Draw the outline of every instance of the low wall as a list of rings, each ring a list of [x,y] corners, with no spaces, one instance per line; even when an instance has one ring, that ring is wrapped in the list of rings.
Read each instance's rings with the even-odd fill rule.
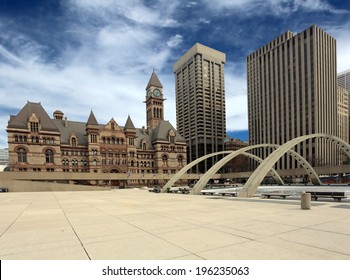
[[[108,191],[112,188],[108,187],[104,187],[92,186],[82,185],[68,184],[49,182],[35,182],[31,181],[13,180],[0,180],[0,186],[8,188],[9,192],[25,192],[48,191]]]

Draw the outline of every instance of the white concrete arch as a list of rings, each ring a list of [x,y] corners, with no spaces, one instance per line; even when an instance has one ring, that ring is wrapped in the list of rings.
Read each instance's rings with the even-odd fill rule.
[[[224,154],[231,154],[235,151],[220,151],[222,152],[211,153],[213,154],[206,155],[193,161],[182,168],[182,169],[172,176],[170,180],[162,187],[161,192],[166,192],[167,188],[169,188],[173,186],[177,180],[181,178],[188,170],[200,162],[206,159],[217,155]],[[283,184],[283,181],[277,172],[272,168],[271,170],[271,174],[278,184]],[[243,153],[261,163],[263,160],[260,158],[254,155],[247,153],[243,152]],[[252,148],[246,147],[248,148],[244,148],[242,149],[248,150]],[[264,148],[267,144],[263,144]],[[263,145],[258,145],[259,148]]]
[[[256,148],[264,147],[277,148],[281,147],[280,145],[272,144],[259,144],[261,145],[249,146],[241,149],[234,152],[222,159],[209,169],[201,179],[197,183],[194,187],[191,192],[193,194],[200,194],[201,191],[207,183],[213,176],[213,175],[217,173],[219,169],[232,159],[237,156],[244,153],[245,151]],[[317,174],[312,167],[303,157],[293,150],[289,149],[288,153],[296,159],[308,173],[311,179],[313,184],[321,184],[321,183]],[[279,176],[276,171],[277,176],[273,173],[271,173],[275,181],[279,183]],[[269,170],[264,177],[271,171],[272,167]]]
[[[167,188],[169,188],[173,186],[175,182],[179,179],[191,168],[200,162],[208,158],[218,155],[223,154],[228,154],[233,152],[231,151],[220,151],[222,152],[211,153],[213,154],[206,155],[195,160],[185,166],[181,169],[175,174],[171,177],[169,181],[162,187],[161,192],[166,192]]]
[[[270,147],[272,145],[268,144],[260,144],[258,145],[250,146],[242,148],[236,151],[230,153],[230,154],[219,161],[208,170],[196,184],[191,191],[191,194],[200,194],[202,189],[204,188],[207,183],[212,177],[212,176],[218,172],[221,167],[222,167],[231,160],[237,156],[240,155],[249,150],[256,148]]]
[[[266,175],[270,170],[273,165],[285,154],[298,144],[306,140],[314,138],[324,138],[339,146],[350,158],[350,145],[338,137],[326,134],[312,134],[310,135],[301,136],[291,140],[281,146],[274,151],[265,159],[263,163],[258,166],[258,167],[249,178],[248,180],[239,194],[240,197],[252,197],[255,193],[257,189]]]
[[[197,183],[191,190],[191,194],[199,194],[202,192],[201,191],[212,177],[212,176],[218,172],[218,170],[231,160],[236,157],[240,155],[244,155],[249,157],[255,160],[261,164],[264,160],[259,157],[254,155],[247,152],[237,152],[241,150],[239,150],[233,152],[222,159],[209,169],[205,174]],[[280,185],[284,185],[284,183],[282,179],[275,169],[273,167],[270,171],[270,173],[273,178],[276,182],[276,183]],[[257,147],[252,146],[251,149],[255,148]],[[257,146],[261,147],[261,144]]]
[[[278,185],[284,185],[284,183],[282,179],[275,169],[273,167],[270,171],[271,176],[272,176]],[[263,159],[255,155],[251,154],[247,152],[243,152],[242,155],[246,156],[253,159],[258,162],[261,163],[263,162]]]

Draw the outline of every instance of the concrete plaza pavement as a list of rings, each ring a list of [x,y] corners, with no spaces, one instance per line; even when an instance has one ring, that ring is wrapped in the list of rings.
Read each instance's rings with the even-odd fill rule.
[[[85,192],[57,192],[5,193],[0,194],[0,260],[21,259],[29,260],[40,259],[68,260],[75,259],[83,260],[88,259],[97,260],[116,259],[131,260],[156,259],[165,260],[239,259],[268,260],[282,259],[293,260],[333,260],[350,259],[350,204],[348,200],[340,203],[330,200],[311,202],[311,210],[300,210],[300,200],[251,198],[247,199],[231,197],[185,195],[161,193],[151,193],[146,190],[120,190]]]

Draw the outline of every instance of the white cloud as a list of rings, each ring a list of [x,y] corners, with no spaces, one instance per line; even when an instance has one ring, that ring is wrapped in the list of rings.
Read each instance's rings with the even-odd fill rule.
[[[208,24],[212,23],[210,22],[212,21],[206,18],[199,18],[199,22],[201,23]]]
[[[145,6],[142,0],[68,0],[68,7],[75,7],[79,13],[88,13],[104,21],[106,21],[111,18],[119,17],[128,19],[138,24],[144,24],[161,27],[172,27],[178,25],[177,21],[173,18],[173,14],[180,3],[180,1],[172,1],[162,0],[156,1],[153,7]]]
[[[308,11],[329,11],[335,13],[341,12],[328,4],[326,0],[234,0],[236,1],[228,0],[203,0],[211,9],[222,10],[231,9],[231,12],[239,13],[244,12],[245,17],[250,14],[262,14],[271,13],[282,16],[286,14],[295,12],[302,9]]]
[[[0,61],[5,59],[6,63],[0,63],[0,98],[19,110],[26,104],[27,100],[35,102],[41,102],[50,116],[57,109],[62,110],[70,120],[86,121],[92,108],[99,123],[105,123],[113,117],[119,125],[123,126],[129,113],[136,126],[140,127],[146,124],[145,104],[143,103],[145,96],[145,89],[154,67],[164,87],[165,95],[173,91],[174,83],[173,78],[163,81],[164,76],[160,73],[172,55],[171,49],[181,44],[183,39],[181,35],[177,34],[169,38],[158,32],[158,27],[154,25],[145,23],[148,17],[151,23],[161,17],[164,9],[152,11],[140,5],[136,10],[127,5],[130,1],[88,1],[76,0],[66,2],[66,10],[65,35],[74,41],[75,45],[64,44],[57,46],[61,52],[58,59],[48,62],[44,59],[47,54],[46,49],[35,40],[25,36],[12,30],[8,30],[5,25],[0,25],[0,38],[11,38],[14,48],[10,49],[0,45]],[[165,106],[169,109],[168,118],[175,127],[175,112],[174,103],[170,105],[170,97]],[[170,16],[165,16],[161,21],[161,26],[168,26],[173,21]],[[134,11],[124,19],[120,14],[123,8]],[[167,5],[166,12],[170,14],[175,5]],[[5,146],[7,142],[2,141],[0,146]],[[131,2],[138,5],[138,0]],[[154,18],[149,18],[151,12]],[[140,19],[141,13],[145,19]],[[77,15],[73,19],[72,14]],[[2,118],[6,117],[1,113]]]
[[[245,71],[245,65],[235,63],[233,64],[228,63],[225,68],[225,83],[226,105],[226,131],[248,130],[248,119],[247,96],[247,91]]]
[[[169,38],[169,40],[167,42],[167,46],[171,48],[173,48],[179,46],[183,41],[183,36],[178,34],[175,35]]]

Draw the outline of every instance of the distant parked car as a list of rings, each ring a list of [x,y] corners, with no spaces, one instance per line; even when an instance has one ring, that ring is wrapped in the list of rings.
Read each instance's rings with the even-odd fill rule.
[[[3,187],[0,187],[0,192],[8,192],[8,189]]]

